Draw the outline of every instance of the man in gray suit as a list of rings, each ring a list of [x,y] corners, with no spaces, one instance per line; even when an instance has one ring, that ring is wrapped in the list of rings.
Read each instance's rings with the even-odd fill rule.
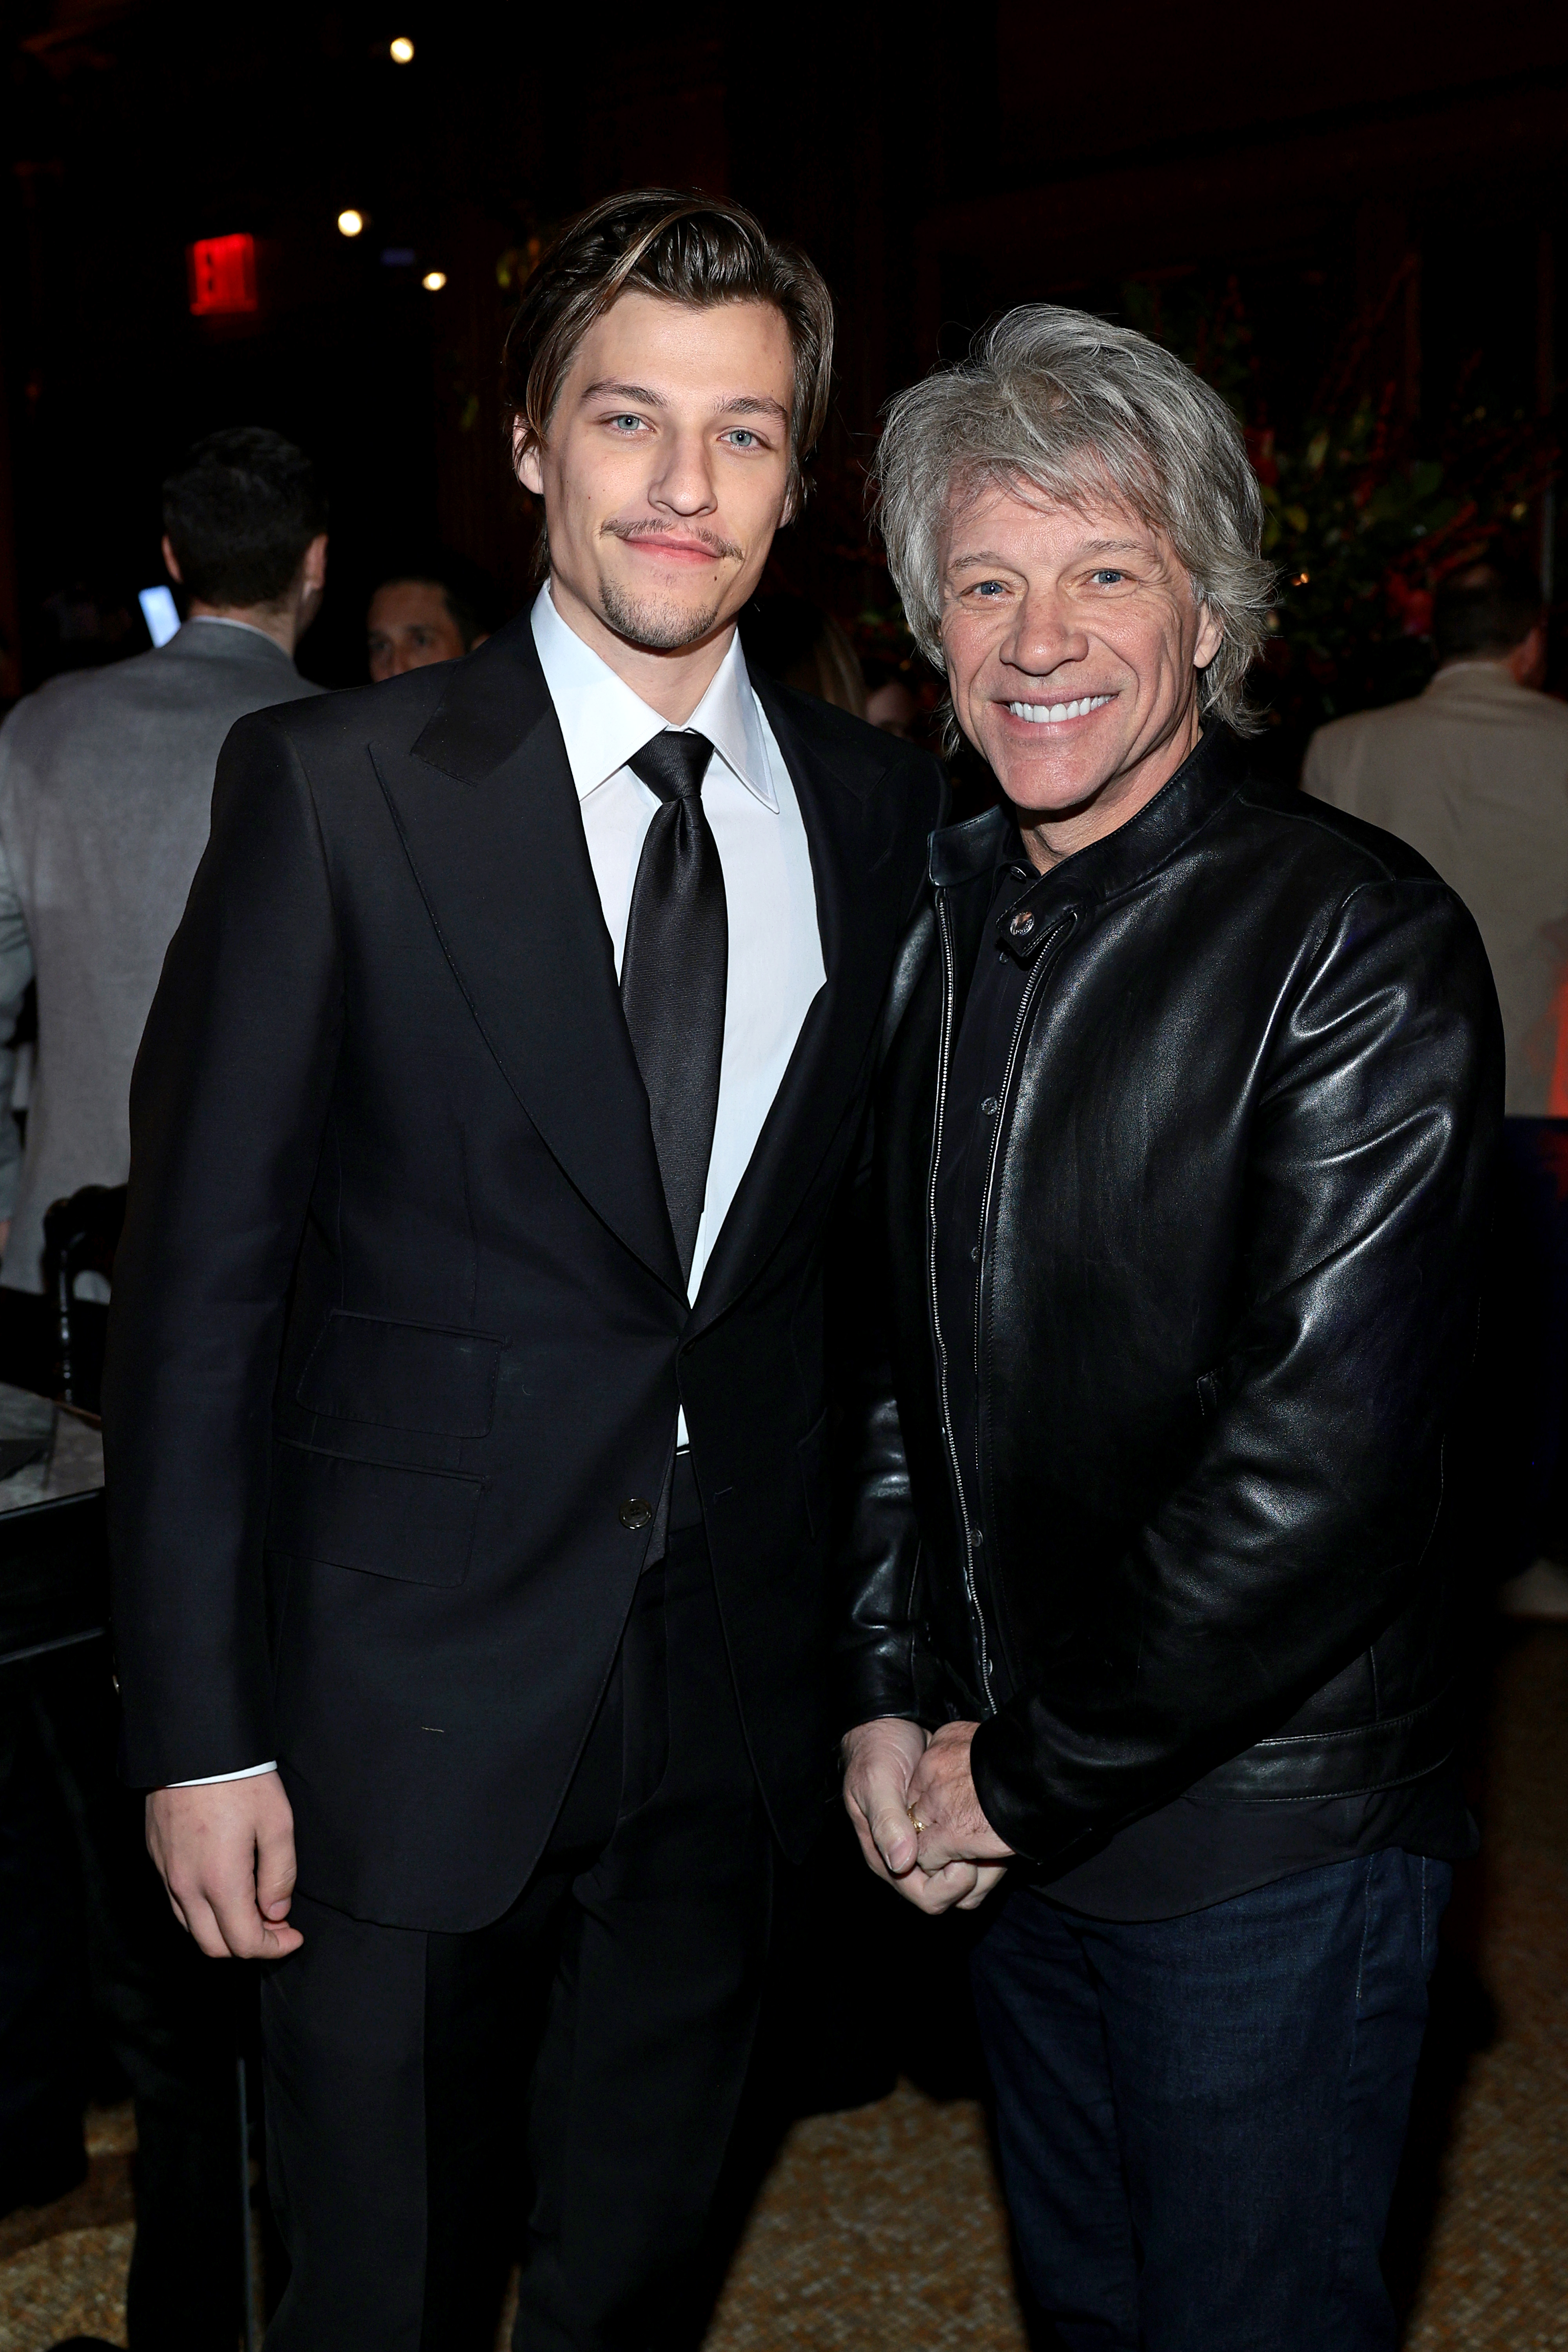
[[[26,981],[37,975],[40,1046],[23,1152],[9,1114],[15,1055],[0,1057],[0,1214],[12,1216],[0,1296],[0,1377],[47,1380],[49,1361],[41,1270],[43,1213],[54,1199],[88,1183],[121,1185],[129,1172],[128,1100],[132,1064],[161,968],[206,841],[216,761],[228,729],[244,714],[316,692],[295,670],[292,652],[321,598],[327,548],[324,503],[309,460],[274,432],[246,427],[216,435],[195,447],[164,485],[164,562],[188,598],[188,620],[164,646],[107,669],[57,680],[20,704],[0,730],[0,1038],[9,1038]],[[142,1843],[140,1804],[114,1779],[115,1708],[100,1644],[15,1668],[0,1705],[0,2208],[54,2198],[82,2175],[79,1928],[55,1893],[78,1869],[92,1894],[89,1972],[99,2021],[133,2088],[137,2126],[137,2233],[128,2287],[127,2340],[139,2352],[233,2352],[240,2237],[233,2219],[235,1993],[209,1973],[174,1923]],[[68,1817],[82,1850],[58,1852]]]
[[[129,1171],[128,1100],[132,1066],[162,966],[206,839],[216,759],[231,725],[248,712],[318,692],[294,668],[293,651],[321,601],[327,555],[324,503],[309,459],[273,431],[245,426],[215,434],[196,446],[163,485],[164,562],[189,599],[186,624],[162,647],[107,668],[58,678],[21,702],[0,729],[0,1036],[9,1036],[27,979],[37,977],[39,1046],[23,1151],[9,1113],[15,1056],[0,1052],[0,1218],[4,1293],[41,1293],[44,1213],[53,1201],[88,1184],[121,1185]],[[27,1325],[30,1299],[0,1295],[12,1330]]]

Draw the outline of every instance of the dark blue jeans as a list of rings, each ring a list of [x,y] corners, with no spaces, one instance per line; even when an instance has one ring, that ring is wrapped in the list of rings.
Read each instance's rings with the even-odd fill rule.
[[[1396,2323],[1378,2263],[1426,2020],[1437,1926],[1451,1886],[1451,1866],[1395,1850],[1300,1873],[1196,1913],[1152,1923],[1098,1923],[1054,1906],[1025,1885],[1005,1900],[972,1960],[981,2032],[994,2087],[1004,2183],[1026,2275],[1070,2352],[1393,2352]]]

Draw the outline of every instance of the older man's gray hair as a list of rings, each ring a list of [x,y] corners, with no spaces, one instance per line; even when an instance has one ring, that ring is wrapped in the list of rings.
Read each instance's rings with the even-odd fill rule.
[[[1109,498],[1167,536],[1200,598],[1225,632],[1221,647],[1202,675],[1200,707],[1245,732],[1257,726],[1244,696],[1244,678],[1263,646],[1275,573],[1259,553],[1265,510],[1241,430],[1222,399],[1177,358],[1140,333],[1065,307],[1035,304],[1012,310],[978,338],[967,362],[937,372],[891,402],[877,462],[879,516],[893,577],[920,649],[942,668],[941,557],[954,503],[994,485],[1036,489],[1053,501],[1081,509]]]

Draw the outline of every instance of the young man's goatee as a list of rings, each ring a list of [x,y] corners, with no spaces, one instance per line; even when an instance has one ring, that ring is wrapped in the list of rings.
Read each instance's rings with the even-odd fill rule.
[[[709,604],[696,611],[673,600],[629,596],[608,582],[601,588],[601,610],[606,625],[626,642],[648,650],[670,653],[701,642],[719,623],[723,600],[716,595]]]

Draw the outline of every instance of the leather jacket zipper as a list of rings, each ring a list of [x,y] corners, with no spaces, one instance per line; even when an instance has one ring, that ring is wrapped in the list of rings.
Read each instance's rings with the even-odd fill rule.
[[[930,1311],[936,1345],[943,1438],[962,1535],[965,1589],[975,1640],[983,1697],[989,1711],[994,1712],[987,1629],[979,1601],[973,1570],[973,1541],[951,1411],[947,1349],[942,1328],[937,1284],[936,1194],[941,1162],[956,993],[956,970],[946,893],[937,891],[938,925],[942,952],[942,1004],[936,1111],[928,1192],[928,1288]]]

